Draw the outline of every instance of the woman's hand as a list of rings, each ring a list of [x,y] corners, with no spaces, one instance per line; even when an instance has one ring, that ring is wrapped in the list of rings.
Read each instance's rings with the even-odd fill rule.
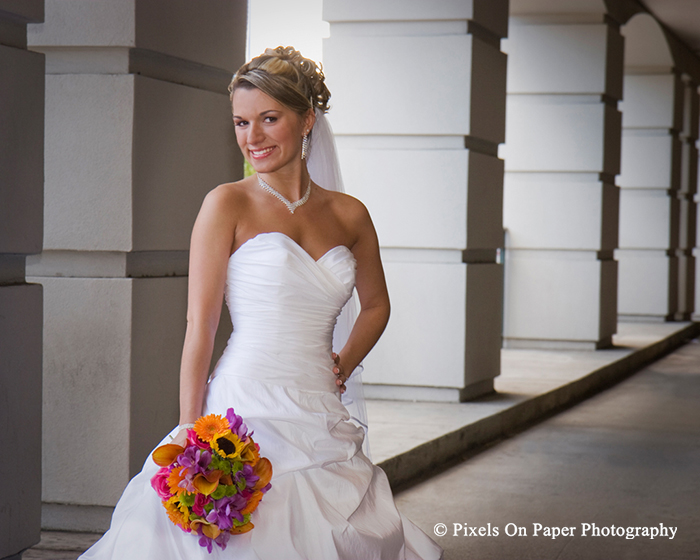
[[[333,373],[337,376],[336,384],[339,388],[342,395],[346,390],[345,382],[350,376],[345,374],[344,369],[340,362],[340,356],[334,352],[332,356],[334,362]]]
[[[187,428],[181,428],[175,436],[170,443],[176,445],[183,446],[181,447],[186,447],[187,439]]]

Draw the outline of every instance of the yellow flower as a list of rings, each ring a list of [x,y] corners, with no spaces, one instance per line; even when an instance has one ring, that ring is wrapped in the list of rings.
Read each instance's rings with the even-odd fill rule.
[[[235,526],[231,528],[229,532],[234,535],[238,534],[242,534],[248,532],[254,528],[254,526],[251,522],[247,522],[249,523],[239,526]]]
[[[161,467],[166,467],[173,463],[177,457],[179,455],[184,452],[184,447],[173,444],[166,444],[155,449],[152,455],[154,462]]]
[[[214,470],[206,475],[198,474],[194,477],[193,484],[197,491],[207,496],[214,492],[217,488],[219,484],[222,473],[220,470]]]
[[[203,441],[210,442],[214,436],[222,432],[228,431],[230,427],[229,421],[220,415],[214,414],[210,414],[200,418],[195,422],[194,429],[199,438]]]
[[[180,526],[187,531],[191,530],[188,516],[181,511],[181,504],[180,504],[177,496],[174,496],[166,501],[162,502],[166,510],[168,516],[173,523]]]
[[[201,528],[204,535],[212,539],[216,539],[221,533],[221,530],[217,526],[210,523],[203,519],[196,519],[191,522],[191,528],[194,532],[198,532],[198,529]]]
[[[241,459],[243,462],[251,464],[251,466],[255,466],[260,459],[260,455],[257,446],[253,440],[250,437],[248,442],[241,453]]]
[[[234,459],[239,458],[246,444],[244,444],[237,435],[228,430],[228,431],[222,434],[218,434],[213,437],[211,441],[212,450],[222,457],[230,459]]]
[[[272,475],[272,466],[269,460],[263,457],[259,461],[255,466],[253,470],[256,475],[259,476],[259,479],[253,488],[254,492],[260,490],[266,486],[270,482]]]

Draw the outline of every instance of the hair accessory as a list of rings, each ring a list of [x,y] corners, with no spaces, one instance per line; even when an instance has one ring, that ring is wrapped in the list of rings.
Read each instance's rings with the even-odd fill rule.
[[[305,132],[303,136],[302,142],[301,159],[303,160],[307,158],[308,152],[308,146],[309,142],[308,133]]]
[[[292,203],[280,193],[267,183],[258,175],[258,183],[261,188],[277,198],[286,205],[291,214],[294,214],[295,210],[307,202],[311,192],[311,177],[309,180],[304,196],[300,199]]]

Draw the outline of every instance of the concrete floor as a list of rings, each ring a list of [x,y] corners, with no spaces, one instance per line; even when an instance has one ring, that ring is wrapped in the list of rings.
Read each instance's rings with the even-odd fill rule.
[[[444,537],[434,537],[446,551],[445,560],[547,560],[700,559],[700,369],[700,345],[696,340],[609,390],[488,449],[397,495],[397,506],[431,536],[436,523],[444,523],[449,530]],[[675,538],[581,537],[582,522],[603,527],[677,527]],[[455,522],[472,527],[499,527],[499,536],[460,536],[453,536]],[[546,527],[575,527],[574,537],[533,536],[534,522]],[[510,522],[527,530],[527,536],[506,536],[505,529]]]

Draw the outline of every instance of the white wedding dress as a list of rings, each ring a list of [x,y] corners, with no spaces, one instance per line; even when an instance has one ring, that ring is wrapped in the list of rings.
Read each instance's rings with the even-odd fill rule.
[[[207,387],[204,413],[225,414],[229,406],[242,416],[273,468],[272,486],[251,518],[256,528],[246,534],[232,536],[225,551],[215,546],[211,555],[197,543],[199,539],[172,524],[149,481],[158,469],[149,456],[141,473],[131,480],[115,509],[109,532],[81,557],[85,560],[186,560],[207,559],[266,560],[359,560],[440,559],[442,549],[397,511],[385,473],[369,461],[362,451],[364,432],[353,423],[340,400],[332,370],[331,343],[335,320],[354,288],[356,262],[346,246],[334,247],[316,261],[288,236],[278,232],[262,233],[244,243],[229,259],[225,296],[235,329]]]

